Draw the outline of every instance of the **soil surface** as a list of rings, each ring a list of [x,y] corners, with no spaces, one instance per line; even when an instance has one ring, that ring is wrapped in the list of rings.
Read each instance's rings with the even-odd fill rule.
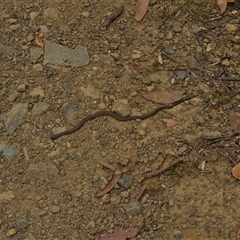
[[[140,232],[133,239],[182,239],[186,240],[235,239],[239,228],[240,203],[239,198],[240,182],[232,176],[231,169],[240,160],[239,147],[240,139],[232,130],[229,121],[229,112],[240,105],[239,87],[240,83],[239,51],[240,45],[239,18],[239,7],[237,3],[229,4],[225,13],[221,15],[217,4],[194,4],[190,1],[152,1],[144,18],[140,23],[134,20],[136,0],[118,2],[111,0],[99,1],[95,0],[83,1],[12,0],[0,2],[0,149],[1,153],[0,172],[0,239],[55,239],[99,239],[103,236],[121,229],[140,227]],[[185,96],[198,96],[171,109],[162,111],[147,119],[121,122],[106,116],[89,121],[75,133],[51,141],[50,135],[71,128],[84,117],[100,110],[119,110],[120,114],[140,115],[150,112],[161,104],[143,98],[142,92],[183,90]],[[135,166],[125,174],[112,190],[100,198],[94,195],[106,186],[114,173],[98,162],[102,161],[121,167],[131,165],[131,156],[138,156]],[[176,160],[180,163],[160,174],[141,181],[142,175],[149,172],[162,159],[164,168]],[[103,19],[122,4],[124,5],[124,12],[108,26],[103,26]],[[77,58],[74,54],[83,50],[79,45],[83,46],[88,54],[82,55],[81,66],[74,65]],[[73,51],[57,64],[53,60],[67,49]],[[66,47],[51,53],[46,43],[53,43]],[[145,188],[141,197],[135,197]],[[173,120],[178,124],[166,125]]]

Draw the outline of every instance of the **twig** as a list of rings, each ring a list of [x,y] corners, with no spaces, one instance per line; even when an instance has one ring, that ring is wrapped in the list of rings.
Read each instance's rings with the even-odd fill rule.
[[[215,17],[208,19],[203,20],[203,22],[208,22],[218,20],[222,18],[224,16],[217,16],[219,17]]]
[[[119,7],[108,16],[105,18],[102,24],[105,28],[107,26],[112,22],[113,22],[116,18],[122,14],[124,9],[123,5]]]
[[[146,180],[144,179],[149,178],[155,176],[156,176],[168,170],[174,166],[184,161],[181,159],[173,161],[170,165],[161,169],[147,173],[142,175],[141,177],[141,181]]]
[[[177,63],[179,62],[164,52],[162,52],[162,56],[163,55],[172,61],[176,63]]]
[[[141,189],[140,191],[135,198],[138,202],[140,200],[147,189],[147,187],[145,184]]]
[[[240,90],[234,93],[230,96],[231,98],[234,97],[234,96],[239,94],[240,92]]]
[[[230,77],[223,77],[221,78],[220,79],[220,80],[225,81],[240,81],[240,78]]]

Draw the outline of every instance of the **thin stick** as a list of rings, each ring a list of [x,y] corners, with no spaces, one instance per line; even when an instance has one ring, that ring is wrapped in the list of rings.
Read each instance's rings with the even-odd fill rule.
[[[151,177],[156,176],[168,170],[174,166],[184,161],[181,159],[178,160],[173,161],[169,166],[168,166],[158,170],[150,172],[150,173],[143,174],[141,178],[141,181],[146,180],[144,179],[149,178]]]
[[[163,55],[172,61],[176,63],[177,63],[179,62],[164,52],[162,52],[162,56]]]
[[[138,202],[140,200],[147,189],[147,186],[144,185],[141,189],[140,191],[135,198]]]
[[[124,9],[123,5],[119,7],[108,16],[105,18],[102,24],[105,28],[107,26],[112,22],[113,22],[116,18],[122,14]]]

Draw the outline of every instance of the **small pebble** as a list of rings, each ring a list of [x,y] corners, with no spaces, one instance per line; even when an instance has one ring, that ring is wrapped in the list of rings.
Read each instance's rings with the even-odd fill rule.
[[[52,213],[54,213],[55,214],[60,212],[61,208],[58,206],[52,206]]]
[[[16,235],[16,230],[15,229],[11,229],[7,231],[6,236],[9,237],[14,235],[15,233]]]

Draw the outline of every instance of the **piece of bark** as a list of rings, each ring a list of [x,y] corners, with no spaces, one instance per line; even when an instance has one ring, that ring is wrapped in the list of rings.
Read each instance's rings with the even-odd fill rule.
[[[123,5],[119,7],[108,16],[105,18],[102,24],[105,28],[107,26],[112,22],[113,22],[116,18],[122,14],[124,9]]]

